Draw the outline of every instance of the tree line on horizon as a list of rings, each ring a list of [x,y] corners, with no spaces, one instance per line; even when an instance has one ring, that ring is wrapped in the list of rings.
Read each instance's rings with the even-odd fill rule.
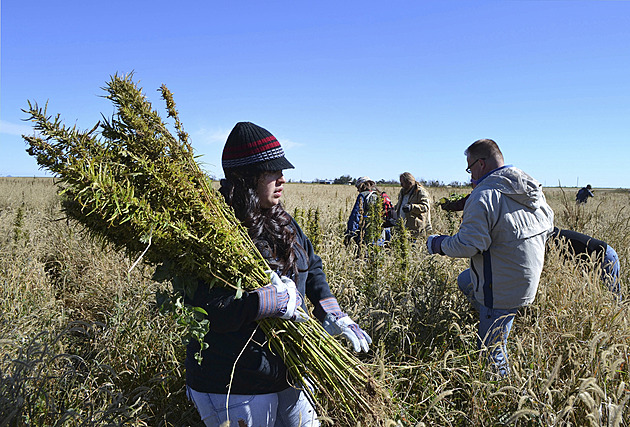
[[[452,181],[451,183],[447,184],[439,180],[433,180],[417,179],[424,187],[443,187],[447,186],[452,187],[467,187],[471,184],[467,182]],[[343,175],[333,179],[316,179],[311,182],[315,183],[330,184],[353,185],[355,184],[357,179],[349,175]],[[385,185],[400,185],[400,181],[396,179],[384,180],[386,179],[375,180],[376,184]],[[307,181],[299,180],[300,184]],[[294,181],[288,180],[289,183]]]

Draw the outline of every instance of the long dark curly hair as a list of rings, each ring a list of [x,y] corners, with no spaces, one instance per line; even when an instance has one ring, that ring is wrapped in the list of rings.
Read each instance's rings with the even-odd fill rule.
[[[257,192],[258,182],[265,172],[257,172],[233,170],[225,172],[226,178],[221,180],[220,192],[228,204],[233,207],[236,216],[247,229],[249,235],[260,252],[274,271],[280,271],[282,276],[297,277],[298,271],[296,252],[304,250],[296,240],[296,230],[291,225],[291,217],[284,209],[280,203],[270,208],[262,208]]]

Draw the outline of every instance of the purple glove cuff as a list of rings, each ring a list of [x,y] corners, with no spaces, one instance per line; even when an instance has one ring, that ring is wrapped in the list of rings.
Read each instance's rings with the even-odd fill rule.
[[[319,301],[322,308],[325,313],[329,313],[335,316],[337,319],[346,315],[342,312],[339,306],[338,302],[335,297],[329,297]]]
[[[283,315],[286,310],[286,307],[290,296],[285,292],[278,294],[276,287],[272,285],[268,285],[254,290],[259,296],[259,302],[258,311],[255,320],[258,320],[269,317],[275,317]]]

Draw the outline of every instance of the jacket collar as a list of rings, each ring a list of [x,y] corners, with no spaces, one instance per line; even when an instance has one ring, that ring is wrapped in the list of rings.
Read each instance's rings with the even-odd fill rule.
[[[495,172],[505,168],[512,167],[512,165],[504,165],[504,166],[497,168],[487,173],[477,180],[475,180],[471,179],[472,184],[473,184],[476,186],[488,176]]]

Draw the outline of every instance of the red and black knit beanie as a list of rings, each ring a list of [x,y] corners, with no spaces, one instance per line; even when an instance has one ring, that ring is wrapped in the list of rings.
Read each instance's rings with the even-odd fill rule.
[[[254,172],[265,171],[274,171],[295,168],[285,157],[283,149],[275,137],[267,130],[250,122],[239,122],[234,127],[228,137],[222,155],[222,165],[224,172],[232,170],[245,170]]]

